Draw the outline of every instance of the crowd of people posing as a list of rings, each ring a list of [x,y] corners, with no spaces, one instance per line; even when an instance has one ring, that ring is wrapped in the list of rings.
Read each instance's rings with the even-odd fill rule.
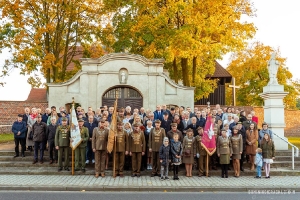
[[[117,110],[117,125],[115,153],[115,173],[123,178],[124,170],[132,170],[132,177],[140,177],[140,171],[146,169],[152,171],[151,176],[160,176],[162,180],[168,180],[169,167],[173,168],[173,180],[179,180],[178,175],[179,166],[184,163],[187,177],[192,177],[192,168],[198,168],[198,176],[210,176],[209,171],[221,166],[221,178],[228,178],[228,171],[232,165],[235,177],[239,177],[245,162],[250,162],[250,170],[254,170],[256,165],[257,174],[256,178],[261,178],[261,171],[265,168],[266,178],[270,178],[270,165],[275,158],[275,148],[273,140],[273,134],[266,123],[262,123],[262,130],[257,129],[258,119],[253,111],[247,115],[244,111],[229,107],[222,110],[218,104],[213,108],[206,108],[202,110],[180,107],[173,107],[168,110],[166,105],[158,105],[155,111],[146,110],[143,108],[131,110],[129,106]],[[25,114],[18,114],[18,120],[11,126],[15,139],[15,157],[19,157],[19,143],[21,147],[21,156],[25,157],[25,150],[34,151],[34,157],[33,164],[44,162],[44,151],[46,147],[49,152],[50,164],[58,163],[58,171],[69,170],[70,128],[69,120],[70,116],[64,107],[60,107],[58,113],[54,105],[42,114],[40,109],[32,108],[25,108]],[[104,176],[107,169],[110,156],[107,151],[107,147],[110,124],[112,119],[114,108],[103,106],[94,111],[90,106],[86,112],[78,105],[76,112],[82,141],[75,151],[75,170],[85,172],[86,164],[95,164],[95,177]],[[208,119],[212,121],[216,142],[216,152],[208,154],[202,140],[205,125]],[[64,156],[64,163],[61,161]]]

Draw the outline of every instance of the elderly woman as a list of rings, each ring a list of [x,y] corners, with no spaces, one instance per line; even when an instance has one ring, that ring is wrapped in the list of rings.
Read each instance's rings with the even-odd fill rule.
[[[230,138],[227,136],[226,131],[225,129],[222,129],[221,134],[222,135],[218,137],[217,144],[217,152],[219,159],[220,157],[220,162],[222,171],[221,176],[223,178],[228,178],[228,166],[230,163],[230,156],[232,156],[232,147]]]
[[[28,150],[33,151],[33,150],[32,146],[33,148],[34,143],[32,139],[31,137],[30,139],[30,132],[32,131],[32,127],[35,122],[36,122],[37,112],[36,108],[32,108],[31,110],[31,114],[29,115],[27,123],[28,129],[26,140],[26,143],[28,147]]]

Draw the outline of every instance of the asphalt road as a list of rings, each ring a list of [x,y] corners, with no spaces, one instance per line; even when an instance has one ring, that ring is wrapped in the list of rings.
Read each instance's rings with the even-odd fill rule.
[[[300,200],[300,193],[293,194],[292,190],[290,194],[287,193],[290,191],[281,191],[281,194],[260,194],[238,193],[225,192],[205,193],[175,193],[167,192],[163,193],[153,192],[93,192],[50,192],[22,191],[0,191],[0,200],[53,200],[57,200],[61,199],[66,200],[89,200],[95,199],[99,200],[103,199],[108,200],[115,200],[119,199],[126,200],[134,200],[138,199],[145,200],[157,200],[161,199],[166,200],[173,200],[177,199],[184,200],[186,199],[191,200],[197,200],[201,199],[212,200],[230,200],[234,199],[247,200],[280,200],[284,199],[295,200]]]

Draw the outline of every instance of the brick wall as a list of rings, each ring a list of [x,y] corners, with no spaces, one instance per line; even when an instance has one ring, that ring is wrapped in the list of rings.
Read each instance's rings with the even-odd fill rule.
[[[300,110],[285,110],[285,124],[286,122],[285,135],[287,137],[300,137],[300,121],[298,117],[299,115],[300,117]],[[245,110],[246,112],[246,114],[248,114],[253,110],[254,110],[259,121],[258,128],[261,128],[261,125],[264,121],[264,111],[263,107],[259,107],[243,106],[235,106],[235,108],[237,108],[240,110]],[[201,109],[206,107],[208,106],[197,105],[194,107],[197,107]],[[214,106],[211,106],[211,108],[214,108]],[[221,107],[224,108],[224,106]]]
[[[48,102],[34,102],[16,101],[0,101],[0,129],[0,133],[6,133],[11,132],[11,126],[9,126],[1,127],[1,125],[12,125],[14,121],[16,121],[18,113],[19,114],[24,114],[24,110],[26,107],[33,108],[33,107],[42,109],[42,113],[48,106]]]

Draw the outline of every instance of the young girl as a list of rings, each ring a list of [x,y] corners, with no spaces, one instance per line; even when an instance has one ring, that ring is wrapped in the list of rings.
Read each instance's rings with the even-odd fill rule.
[[[240,163],[241,155],[243,151],[243,142],[242,135],[238,134],[238,130],[239,131],[237,126],[235,126],[233,130],[233,136],[231,138],[232,147],[233,153],[232,152],[233,165],[235,173],[235,177],[239,177],[240,173]]]
[[[265,178],[270,178],[269,174],[270,172],[270,165],[273,161],[275,158],[275,147],[274,143],[271,139],[269,134],[267,133],[264,134],[264,139],[262,140],[261,145],[262,152],[264,165],[266,176]]]
[[[170,148],[169,141],[168,137],[164,137],[163,141],[163,145],[160,147],[159,152],[159,157],[161,165],[161,180],[169,180],[168,175],[169,162],[170,156]]]
[[[255,127],[254,123],[251,123],[249,127],[249,130],[246,131],[246,154],[249,155],[249,160],[251,164],[251,166],[250,170],[254,170],[254,164],[256,152],[257,147],[258,133],[257,129]]]
[[[180,163],[181,165],[181,161],[182,151],[183,151],[181,142],[177,139],[179,139],[179,137],[178,133],[174,133],[173,136],[173,140],[174,140],[171,144],[171,154],[173,167],[173,171],[174,177],[173,175],[173,180],[179,180],[178,175],[178,171]]]
[[[224,129],[222,129],[221,134],[222,135],[218,137],[217,144],[217,152],[219,159],[220,157],[220,161],[222,172],[221,177],[224,178],[224,177],[228,178],[228,166],[230,162],[230,156],[232,156],[232,149],[231,142],[229,138],[226,134],[226,130]]]
[[[184,138],[183,143],[183,163],[185,163],[186,172],[186,176],[188,177],[192,177],[192,167],[194,163],[194,158],[196,153],[194,151],[195,148],[194,147],[195,144],[193,135],[193,131],[192,129],[188,129],[186,133],[187,134]]]
[[[261,148],[257,148],[256,153],[256,157],[255,162],[257,174],[256,177],[253,178],[261,178],[261,170],[263,163],[262,150]]]

